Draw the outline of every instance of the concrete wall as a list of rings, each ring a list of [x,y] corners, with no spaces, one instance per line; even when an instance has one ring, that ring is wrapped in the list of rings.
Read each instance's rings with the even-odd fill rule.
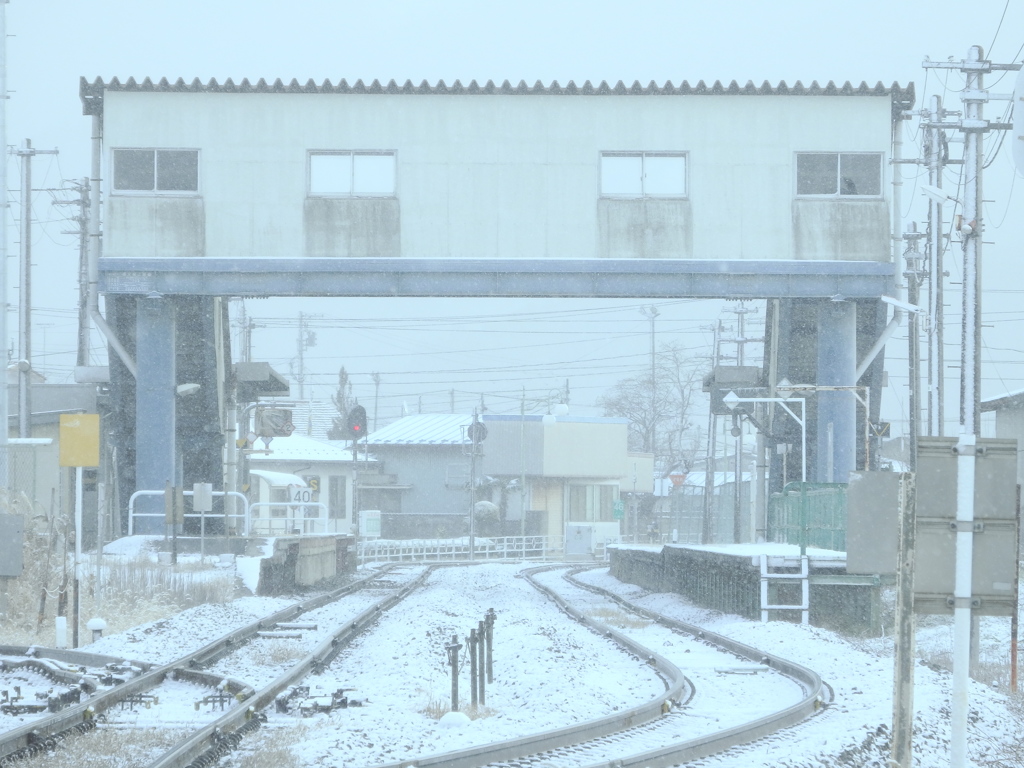
[[[523,472],[529,476],[541,475],[543,471],[543,453],[546,431],[539,416],[529,415],[522,419],[511,416],[499,417],[485,415],[483,420],[488,432],[487,437],[482,446],[483,455],[481,464],[483,473],[494,476],[518,476]]]
[[[879,198],[796,202],[796,151],[880,152],[888,170],[891,100],[890,96],[735,95],[635,96],[180,93],[107,91],[104,98],[105,256],[295,257],[304,255],[487,258],[592,258],[609,257],[733,259],[889,259],[886,178]],[[396,152],[396,196],[383,200],[312,200],[306,195],[309,150],[372,150]],[[198,194],[111,195],[111,150],[130,147],[200,149]],[[686,198],[667,200],[610,199],[601,197],[601,152],[686,152]]]
[[[632,583],[652,591],[677,593],[698,606],[755,620],[760,620],[760,575],[758,566],[752,565],[750,556],[737,556],[686,548],[665,546],[660,552],[614,547],[609,547],[611,575],[623,582]],[[880,589],[878,585],[816,584],[812,582],[810,589],[810,624],[852,634],[877,634],[880,630]],[[773,584],[770,600],[775,604],[799,603],[799,586]],[[772,612],[772,619],[799,620],[799,611],[788,617],[784,612]],[[796,591],[788,595],[785,590]]]
[[[621,423],[590,423],[583,421],[558,421],[553,424],[544,426],[543,474],[550,477],[601,478],[625,478],[631,469],[627,465],[627,422],[623,419]]]
[[[274,540],[273,555],[262,560],[257,595],[270,595],[286,593],[298,587],[307,587],[326,580],[331,580],[355,569],[356,563],[354,552],[355,537],[343,535],[326,535],[301,537],[280,537]]]

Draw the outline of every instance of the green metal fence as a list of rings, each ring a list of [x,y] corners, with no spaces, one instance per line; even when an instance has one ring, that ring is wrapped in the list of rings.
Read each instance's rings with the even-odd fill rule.
[[[810,483],[793,482],[786,485],[781,494],[773,494],[769,501],[767,528],[767,541],[799,545],[803,555],[808,547],[845,552],[847,519],[846,484]]]

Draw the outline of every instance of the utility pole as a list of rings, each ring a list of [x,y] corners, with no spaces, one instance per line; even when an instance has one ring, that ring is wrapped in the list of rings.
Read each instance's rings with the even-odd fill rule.
[[[57,150],[37,150],[32,148],[31,140],[25,139],[21,148],[14,152],[22,158],[21,181],[21,213],[19,303],[19,358],[18,362],[19,380],[19,437],[26,438],[31,437],[31,386],[32,364],[31,329],[31,290],[32,188],[31,159],[37,154],[57,154]]]
[[[716,432],[717,426],[714,408],[709,408],[708,450],[706,464],[701,536],[701,544],[711,544],[712,500],[714,489],[715,463],[716,457]],[[714,329],[712,360],[712,371],[718,366],[719,360],[722,325],[721,320],[718,320]]]
[[[737,415],[733,415],[733,422],[732,435],[735,439],[734,456],[734,498],[733,535],[734,543],[740,543],[742,536],[741,526],[742,494],[742,456],[743,448],[742,419]],[[748,307],[741,301],[738,307],[727,307],[725,310],[737,315],[736,335],[734,339],[722,339],[736,344],[736,366],[743,366],[745,362],[745,344],[751,342],[763,342],[765,338],[746,338],[745,333],[745,315],[757,311],[756,308]],[[751,540],[756,539],[756,532],[751,529]]]
[[[918,313],[914,311],[908,313],[908,336],[909,422],[910,439],[909,444],[909,462],[911,472],[917,472],[917,442],[921,433],[920,418],[921,409],[920,398],[920,337]],[[927,235],[918,232],[916,222],[911,222],[907,231],[902,236],[908,245],[904,253],[905,265],[904,275],[907,285],[907,300],[912,305],[917,306],[919,302],[919,289],[923,281],[922,254],[918,247],[919,241]]]
[[[525,454],[525,387],[523,385],[521,399],[521,411],[520,448],[520,535],[523,540],[523,555],[525,560],[525,529],[527,500]]]
[[[954,617],[954,642],[951,708],[950,768],[964,768],[967,764],[967,730],[969,707],[969,673],[971,649],[974,504],[976,477],[976,446],[980,423],[980,325],[981,308],[980,269],[983,226],[982,213],[983,133],[995,129],[1010,129],[1010,125],[989,122],[983,119],[983,103],[998,98],[1012,98],[1011,94],[990,94],[984,89],[983,75],[994,70],[1018,71],[1022,64],[995,64],[984,59],[981,47],[972,45],[965,60],[940,62],[924,61],[923,68],[959,70],[967,79],[961,97],[965,110],[958,124],[938,124],[938,128],[957,127],[964,135],[963,176],[965,186],[962,202],[963,213],[957,226],[963,247],[963,272],[960,417],[961,433],[957,447],[956,549],[953,603]]]
[[[304,352],[306,347],[305,340],[306,342],[305,333],[306,329],[305,324],[305,315],[301,312],[299,313],[298,334],[297,344],[298,350],[298,372],[296,377],[299,385],[299,400],[305,400],[304,386],[305,380],[304,357]]]
[[[648,432],[648,444],[644,447],[653,454],[656,452],[656,424],[657,420],[656,403],[657,388],[656,377],[655,325],[655,321],[660,313],[654,305],[640,307],[641,314],[650,320],[650,363],[651,371],[650,428]]]
[[[374,402],[373,425],[374,432],[377,430],[378,420],[378,411],[379,391],[381,378],[379,372],[374,372],[372,375],[372,379],[374,383]]]
[[[945,247],[942,202],[929,197],[927,250],[928,256],[929,303],[928,308],[929,318],[928,337],[929,341],[928,402],[929,425],[928,434],[934,436],[944,436],[944,378],[945,372],[943,335],[944,327],[944,255]],[[947,149],[945,132],[938,126],[946,116],[941,104],[941,97],[933,94],[928,117],[933,126],[926,131],[925,149],[930,185],[942,189],[944,160]]]
[[[69,218],[79,225],[77,230],[65,230],[60,234],[71,234],[79,236],[79,304],[78,337],[76,365],[80,367],[89,365],[90,330],[88,300],[88,216],[90,201],[90,186],[88,178],[84,178],[79,182],[72,182],[72,186],[78,191],[78,199],[54,200],[53,205],[79,205],[78,214]]]

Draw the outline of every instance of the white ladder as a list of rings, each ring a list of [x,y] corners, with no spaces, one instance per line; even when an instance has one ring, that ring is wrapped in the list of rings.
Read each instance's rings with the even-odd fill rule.
[[[773,573],[769,571],[768,555],[760,554],[760,588],[761,620],[763,624],[768,622],[769,611],[776,610],[801,610],[801,624],[809,624],[809,558],[805,556],[800,556],[800,573]],[[769,580],[801,581],[801,603],[797,605],[769,604]]]

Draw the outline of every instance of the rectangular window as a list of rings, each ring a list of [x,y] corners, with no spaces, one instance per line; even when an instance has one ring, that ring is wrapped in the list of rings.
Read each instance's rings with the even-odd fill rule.
[[[115,192],[185,193],[198,191],[198,149],[114,149],[113,154],[113,188]]]
[[[828,196],[839,197],[880,196],[882,181],[882,153],[822,153],[797,153],[797,196]]]
[[[650,152],[632,153],[601,153],[601,195],[607,197],[637,198],[646,197],[662,197],[681,198],[686,196],[686,153]]]
[[[328,491],[328,497],[329,517],[332,519],[344,519],[346,516],[346,476],[340,475],[331,475],[328,479],[329,484]]]
[[[569,521],[574,522],[612,522],[616,492],[616,486],[612,485],[598,484],[594,485],[569,485]]]
[[[316,197],[394,197],[396,193],[396,156],[394,152],[373,152],[338,151],[334,152],[309,152],[309,195]]]

